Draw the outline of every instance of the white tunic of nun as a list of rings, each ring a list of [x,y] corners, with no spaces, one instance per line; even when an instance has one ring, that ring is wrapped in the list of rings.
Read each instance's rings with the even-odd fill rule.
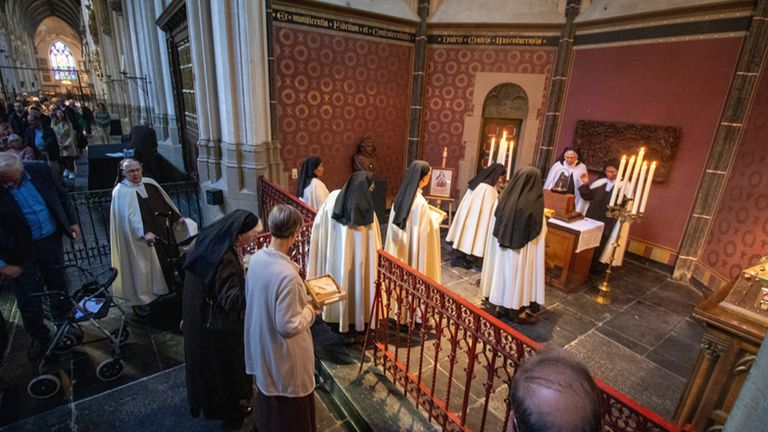
[[[329,191],[323,182],[317,178],[312,178],[310,183],[304,190],[301,199],[304,203],[315,209],[319,209],[329,196]]]
[[[572,175],[573,181],[573,186],[575,197],[575,210],[583,214],[586,210],[587,203],[582,199],[579,190],[578,190],[582,183],[580,179],[581,175],[588,172],[585,164],[580,162],[579,161],[575,167],[570,166],[565,162],[556,161],[551,167],[544,183],[544,189],[552,189],[560,176],[562,172],[567,176]]]
[[[127,300],[129,305],[144,305],[169,292],[158,257],[154,250],[144,239],[144,229],[137,196],[137,192],[143,197],[148,197],[144,184],[151,184],[159,189],[163,197],[174,210],[179,213],[174,203],[157,182],[150,178],[144,177],[141,184],[135,185],[125,178],[113,188],[110,215],[111,265],[118,270],[118,276],[113,285],[114,296]]]
[[[331,274],[341,287],[342,291],[347,293],[347,299],[327,306],[323,310],[322,317],[325,322],[338,323],[340,332],[348,332],[351,325],[356,331],[363,331],[371,319],[370,314],[375,291],[377,251],[381,248],[380,224],[373,213],[373,223],[363,226],[344,225],[333,218],[334,208],[341,189],[331,192],[324,204],[320,207],[313,226],[307,270],[307,278],[313,278],[327,274]]]

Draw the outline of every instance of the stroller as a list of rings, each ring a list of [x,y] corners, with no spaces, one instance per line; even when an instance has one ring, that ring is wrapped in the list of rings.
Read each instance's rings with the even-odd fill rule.
[[[103,381],[111,381],[120,377],[126,365],[121,358],[120,346],[129,338],[129,331],[125,324],[125,310],[115,302],[110,289],[119,272],[112,267],[95,275],[89,271],[75,264],[68,264],[61,267],[62,269],[73,268],[77,269],[83,280],[82,286],[71,294],[64,292],[46,292],[34,294],[39,297],[57,297],[70,305],[63,322],[57,329],[46,350],[36,367],[36,376],[28,383],[27,390],[33,398],[42,399],[51,397],[59,391],[61,383],[57,376],[46,372],[46,365],[52,353],[65,353],[82,342],[81,323],[89,322],[105,335],[112,348],[112,356],[99,364],[96,369],[96,376]],[[106,317],[113,306],[120,311],[120,326],[112,331],[105,330],[98,321]]]

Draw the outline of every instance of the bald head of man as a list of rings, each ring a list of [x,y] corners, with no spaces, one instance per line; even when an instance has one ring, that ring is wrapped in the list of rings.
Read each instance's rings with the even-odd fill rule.
[[[600,392],[586,367],[573,357],[561,350],[544,350],[532,357],[522,365],[515,375],[510,391],[511,405],[513,418],[507,431],[526,432],[600,432],[602,415]]]

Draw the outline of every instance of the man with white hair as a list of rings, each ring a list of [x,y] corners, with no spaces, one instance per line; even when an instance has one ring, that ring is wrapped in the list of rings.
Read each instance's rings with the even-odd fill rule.
[[[54,292],[66,290],[64,274],[59,267],[64,264],[64,257],[62,236],[66,235],[73,239],[79,237],[80,229],[76,222],[74,209],[68,196],[45,163],[32,161],[24,163],[18,155],[3,151],[0,155],[0,273],[12,281],[19,311],[25,328],[32,338],[28,353],[30,360],[36,360],[42,355],[49,342],[49,329],[44,323],[41,297],[31,295],[43,291],[43,286]],[[52,316],[57,324],[63,320],[68,306],[54,294],[50,299]]]

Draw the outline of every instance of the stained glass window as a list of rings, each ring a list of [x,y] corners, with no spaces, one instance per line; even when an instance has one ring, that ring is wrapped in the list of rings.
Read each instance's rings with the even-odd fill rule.
[[[56,41],[52,45],[49,52],[51,66],[54,72],[54,80],[76,80],[76,63],[75,59],[67,45],[60,41]]]

